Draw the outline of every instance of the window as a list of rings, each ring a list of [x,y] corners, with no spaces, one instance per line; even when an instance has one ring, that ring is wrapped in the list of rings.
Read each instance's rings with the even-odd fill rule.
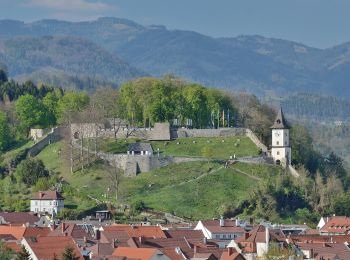
[[[278,142],[277,140],[276,145],[279,145],[279,141]]]
[[[281,152],[277,151],[277,155],[280,155],[280,153]]]
[[[38,208],[35,208],[35,212],[38,212]]]
[[[287,145],[287,141],[285,141],[285,145]]]
[[[38,204],[38,201],[35,201],[35,206],[39,205]]]

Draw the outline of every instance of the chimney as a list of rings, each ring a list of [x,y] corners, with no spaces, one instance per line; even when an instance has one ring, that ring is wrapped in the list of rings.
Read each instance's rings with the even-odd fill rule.
[[[94,231],[95,237],[94,235],[95,240],[100,240],[100,230],[99,229],[95,229],[95,233]]]
[[[221,217],[219,221],[220,228],[221,226],[222,228],[225,224],[224,225],[225,222],[222,216]]]
[[[206,246],[207,242],[207,238],[205,237],[203,237],[203,244],[205,244]]]
[[[269,246],[269,231],[268,227],[265,227],[265,235],[266,249],[266,254],[268,252]]]
[[[198,253],[197,252],[197,247],[198,246],[194,245],[194,254]]]
[[[144,239],[143,235],[142,237],[141,235],[139,238],[139,243],[142,244],[145,242]]]
[[[236,219],[235,222],[235,226],[238,226],[236,227],[240,226],[240,224],[239,219]]]
[[[233,248],[232,247],[228,247],[228,254],[230,257],[233,253]]]
[[[83,238],[84,243],[86,244],[87,242],[87,237],[85,235]]]
[[[246,241],[249,237],[249,232],[245,232],[244,236],[245,238]]]
[[[66,226],[64,222],[62,222],[61,226],[61,230],[63,234],[66,228]]]
[[[43,196],[43,192],[40,191],[39,194],[39,195],[40,200]]]
[[[116,248],[117,246],[117,239],[113,238],[112,243],[112,248]]]

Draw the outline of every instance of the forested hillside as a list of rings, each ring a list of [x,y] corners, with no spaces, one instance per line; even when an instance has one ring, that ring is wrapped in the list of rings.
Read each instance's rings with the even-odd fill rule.
[[[0,39],[6,40],[18,37],[41,37],[49,35],[59,36],[66,35],[83,38],[93,42],[107,51],[120,57],[130,64],[153,76],[160,76],[171,73],[189,80],[211,86],[235,90],[247,90],[259,96],[270,95],[280,96],[302,91],[315,92],[346,98],[350,98],[350,89],[348,88],[350,59],[349,44],[342,44],[332,48],[322,49],[313,48],[302,44],[286,40],[266,38],[261,36],[241,36],[229,38],[212,38],[195,32],[176,30],[169,30],[162,26],[144,26],[128,20],[115,18],[101,18],[95,21],[83,22],[68,22],[52,20],[44,20],[31,23],[4,20],[0,22]],[[128,79],[135,73],[129,72],[115,78],[109,72],[105,72],[106,80],[120,82],[124,79]],[[91,70],[87,69],[84,62],[73,68],[75,74],[82,73],[93,78],[100,75],[87,75]],[[11,76],[29,66],[15,63],[10,71]],[[38,64],[46,64],[48,56],[37,53],[36,58]],[[56,59],[52,59],[52,67],[62,69],[62,64]],[[68,61],[63,61],[68,70],[63,69],[66,74],[72,68]],[[89,60],[89,54],[87,50],[82,52],[79,59],[83,56]],[[104,68],[103,64],[92,66],[99,71],[99,67]],[[41,67],[41,74],[49,72]],[[61,52],[61,45],[53,45],[59,47],[57,53]]]
[[[350,101],[337,97],[308,93],[299,93],[299,94],[288,96],[290,97],[283,98],[281,104],[285,112],[294,116],[298,118],[323,121],[332,121],[341,120],[350,120]]]
[[[116,56],[111,54],[89,41],[70,36],[46,36],[39,38],[33,38],[29,37],[6,40],[0,44],[0,61],[7,66],[9,74],[13,77],[17,77],[24,80],[30,79],[36,82],[41,82],[59,85],[66,88],[93,89],[99,86],[116,85],[131,79],[141,76],[145,74],[125,63]]]

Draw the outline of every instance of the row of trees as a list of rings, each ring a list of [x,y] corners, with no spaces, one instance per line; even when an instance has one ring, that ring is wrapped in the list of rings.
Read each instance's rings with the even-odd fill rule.
[[[186,125],[186,119],[192,119],[193,127],[200,128],[212,127],[216,124],[219,116],[219,122],[224,122],[225,126],[229,124],[227,117],[222,118],[222,111],[225,111],[226,115],[230,112],[233,116],[236,111],[232,103],[231,97],[222,91],[215,89],[209,89],[197,84],[189,84],[176,78],[166,77],[162,79],[148,78],[144,78],[128,82],[121,86],[120,90],[119,103],[121,107],[120,112],[122,116],[130,121],[134,125],[146,125],[158,122],[170,121],[177,118],[180,125]]]

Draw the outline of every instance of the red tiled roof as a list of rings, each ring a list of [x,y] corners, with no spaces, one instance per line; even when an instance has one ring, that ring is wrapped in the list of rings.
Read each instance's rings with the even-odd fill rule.
[[[20,245],[16,242],[5,242],[5,246],[15,252],[20,252],[21,250],[21,245]]]
[[[166,235],[160,227],[156,226],[141,226],[121,225],[113,225],[109,226],[103,228],[105,232],[116,231],[123,231],[127,232],[130,237],[149,237],[162,238],[166,238]]]
[[[231,249],[234,250],[230,253],[227,251],[226,251],[221,255],[220,260],[243,260],[245,259],[241,254],[236,251],[237,250]]]
[[[40,259],[51,259],[54,257],[54,253],[60,259],[62,254],[65,250],[67,246],[73,247],[75,255],[77,256],[77,260],[83,260],[83,257],[82,257],[78,248],[71,237],[38,237],[35,239],[25,238],[25,239],[39,260]]]
[[[293,242],[298,243],[296,242],[309,243],[339,243],[350,242],[350,235],[334,235],[330,236],[315,234],[316,235],[311,235],[305,234],[307,235],[291,235],[290,238]]]
[[[0,225],[0,235],[10,235],[14,236],[17,240],[21,240],[22,239],[25,232],[26,228],[22,226],[12,226]]]
[[[5,221],[9,224],[14,225],[21,225],[29,223],[31,225],[32,225],[36,224],[34,223],[39,221],[39,217],[36,215],[32,213],[28,212],[0,212],[0,217],[3,217]]]
[[[350,229],[350,217],[342,216],[334,216],[329,219],[329,221],[321,228],[321,232],[334,233],[347,233]]]
[[[12,226],[0,225],[0,235],[4,236],[5,235],[10,235],[16,238],[16,240],[20,240],[24,237],[31,237],[46,236],[50,231],[50,229],[45,227],[30,227],[16,226]]]
[[[31,199],[34,200],[62,200],[64,199],[62,195],[56,191],[41,191],[34,194],[33,195]]]
[[[322,257],[326,257],[330,255],[336,254],[337,255],[342,259],[350,259],[350,252],[349,247],[341,243],[297,243],[298,246],[303,250],[312,250],[316,259],[320,259]],[[325,259],[329,259],[327,258],[322,258]]]
[[[174,257],[175,248],[180,248],[186,257],[191,258],[193,257],[195,251],[198,253],[212,253],[215,257],[219,258],[224,250],[219,248],[218,244],[217,244],[211,240],[208,240],[205,245],[202,239],[189,239],[182,237],[184,238],[165,238],[167,239],[161,238],[157,239],[151,238],[131,238],[128,242],[129,247],[148,248],[157,248],[165,254],[172,259],[173,255]]]
[[[135,259],[146,260],[151,260],[151,257],[157,253],[157,249],[153,248],[138,248],[122,247],[118,247],[113,253],[112,255],[115,256],[131,258]]]
[[[166,230],[165,233],[168,238],[181,238],[185,237],[191,239],[203,239],[204,237],[203,232],[199,230]]]
[[[68,223],[64,222],[66,223],[61,223],[57,228],[49,233],[48,236],[70,236],[74,238],[75,239],[84,239],[84,237],[87,239],[93,239],[93,238],[90,233],[86,232],[82,227],[73,223]]]
[[[202,221],[201,221],[204,227],[208,229],[210,232],[215,233],[244,233],[245,231],[244,229],[240,227],[235,225],[235,220],[224,220],[224,225],[222,226],[220,226],[220,220],[204,220]]]

